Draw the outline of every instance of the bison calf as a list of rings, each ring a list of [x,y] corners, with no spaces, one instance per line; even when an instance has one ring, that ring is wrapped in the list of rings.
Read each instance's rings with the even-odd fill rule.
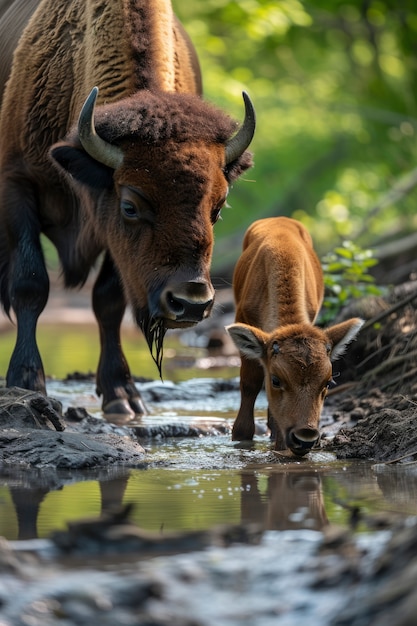
[[[251,440],[254,435],[254,404],[264,380],[268,402],[268,424],[272,434],[276,439],[275,450],[289,449],[298,456],[304,456],[319,439],[319,423],[322,406],[332,379],[332,362],[341,355],[360,330],[364,320],[353,318],[323,330],[314,325],[322,303],[324,292],[322,269],[318,258],[313,249],[311,237],[302,224],[290,218],[280,217],[259,220],[252,224],[245,235],[242,254],[236,265],[233,282],[236,305],[236,323],[226,327],[241,354],[240,384],[241,392],[241,404],[233,427],[232,436],[234,440]]]

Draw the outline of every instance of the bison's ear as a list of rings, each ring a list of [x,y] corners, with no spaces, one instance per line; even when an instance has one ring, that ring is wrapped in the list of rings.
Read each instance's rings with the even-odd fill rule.
[[[50,151],[50,156],[57,166],[79,183],[87,186],[93,189],[101,189],[110,187],[113,183],[113,170],[97,161],[88,155],[82,148],[78,148],[66,143],[61,143],[53,145]]]
[[[245,151],[239,158],[226,165],[224,172],[228,184],[232,184],[242,173],[248,169],[253,166],[252,152]]]
[[[344,353],[348,345],[357,335],[365,320],[358,318],[352,318],[326,329],[325,332],[329,339],[332,346],[330,357],[333,362],[335,360]]]
[[[263,331],[254,327],[240,323],[236,323],[226,327],[226,328],[236,346],[243,355],[250,359],[260,359],[265,355],[266,336]]]

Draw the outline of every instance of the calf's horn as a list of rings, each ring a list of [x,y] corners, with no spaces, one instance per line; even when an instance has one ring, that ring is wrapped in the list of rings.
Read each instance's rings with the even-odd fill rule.
[[[124,155],[121,149],[103,140],[96,132],[94,124],[94,113],[95,105],[98,93],[98,88],[94,87],[91,91],[84,104],[80,113],[78,123],[78,131],[80,142],[87,153],[93,158],[103,164],[113,169],[117,169],[122,164]]]
[[[227,142],[225,150],[226,160],[226,164],[229,164],[242,155],[249,145],[253,137],[255,131],[256,121],[255,109],[249,96],[246,92],[242,92],[245,106],[245,118],[243,124],[235,135]]]

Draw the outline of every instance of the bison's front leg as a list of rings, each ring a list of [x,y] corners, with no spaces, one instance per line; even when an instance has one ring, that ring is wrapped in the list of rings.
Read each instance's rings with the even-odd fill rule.
[[[248,440],[252,440],[255,434],[254,411],[254,407],[256,399],[262,387],[264,376],[263,368],[257,361],[247,359],[241,354],[240,386],[241,396],[241,404],[232,431],[232,439],[240,441]]]
[[[49,291],[49,281],[39,238],[40,228],[36,215],[36,204],[30,189],[25,191],[25,195],[22,194],[22,185],[18,183],[9,186],[5,184],[3,190],[4,194],[1,200],[7,204],[6,200],[15,201],[14,212],[10,212],[8,227],[8,238],[14,247],[11,252],[8,267],[8,299],[15,314],[17,327],[16,343],[12,355],[6,377],[6,383],[9,388],[14,386],[46,394],[44,370],[36,339],[37,321],[47,302]],[[16,205],[20,210],[16,212]]]
[[[93,289],[93,308],[99,326],[101,350],[97,374],[97,394],[103,396],[102,406],[105,414],[120,414],[129,415],[146,413],[143,402],[131,376],[129,368],[121,347],[120,328],[125,310],[126,304],[119,277],[110,257],[107,253]]]

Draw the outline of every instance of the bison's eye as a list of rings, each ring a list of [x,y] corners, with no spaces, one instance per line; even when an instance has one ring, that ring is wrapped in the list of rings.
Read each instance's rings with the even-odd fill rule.
[[[279,378],[273,375],[271,377],[271,383],[273,387],[277,389],[281,388],[281,382]]]
[[[128,186],[122,186],[120,194],[120,209],[122,217],[127,224],[133,224],[139,221],[154,222],[154,213],[149,198],[139,189]]]
[[[327,383],[326,387],[327,389],[331,389],[333,387],[337,385],[337,384],[333,378],[333,376]]]
[[[127,200],[122,200],[120,204],[121,210],[123,217],[126,221],[137,221],[138,219],[138,215],[136,207],[133,203]]]

